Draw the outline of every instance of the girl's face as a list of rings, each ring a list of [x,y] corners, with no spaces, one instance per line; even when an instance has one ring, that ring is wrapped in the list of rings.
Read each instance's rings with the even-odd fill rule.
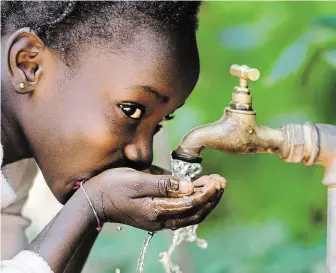
[[[61,203],[65,203],[71,195],[75,182],[82,179],[87,179],[109,168],[122,167],[130,167],[141,170],[149,167],[153,158],[153,137],[163,120],[183,104],[193,89],[198,79],[199,71],[199,62],[195,36],[174,38],[172,43],[144,30],[129,44],[113,53],[103,50],[98,46],[83,46],[76,52],[77,63],[69,68],[65,63],[58,61],[50,50],[43,52],[43,75],[38,86],[31,95],[25,98],[20,111],[23,128],[40,167],[53,193]]]

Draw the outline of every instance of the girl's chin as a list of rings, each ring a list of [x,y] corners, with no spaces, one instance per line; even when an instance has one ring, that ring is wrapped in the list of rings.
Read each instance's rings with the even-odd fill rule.
[[[59,189],[56,191],[52,191],[55,197],[58,201],[60,203],[63,205],[71,198],[74,193],[75,193],[76,189],[75,190],[73,185],[71,188],[65,187],[67,188]]]

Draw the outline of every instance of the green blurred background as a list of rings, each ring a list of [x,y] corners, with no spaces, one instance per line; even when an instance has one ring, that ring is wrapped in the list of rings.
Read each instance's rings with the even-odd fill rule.
[[[336,2],[203,2],[200,13],[200,27],[197,35],[201,62],[201,72],[198,85],[184,107],[177,111],[175,119],[167,124],[171,146],[171,150],[175,148],[184,134],[193,127],[220,119],[225,107],[229,105],[234,85],[238,84],[238,79],[229,75],[230,64],[245,64],[260,69],[261,79],[250,85],[253,89],[253,102],[259,124],[277,127],[287,123],[302,123],[309,120],[314,122],[335,124],[336,116]],[[318,167],[307,168],[302,165],[288,164],[271,155],[228,155],[213,151],[204,151],[204,173],[219,173],[228,179],[228,187],[224,199],[199,228],[199,234],[208,240],[210,246],[205,250],[198,249],[195,245],[184,246],[177,256],[186,272],[211,273],[227,272],[232,273],[283,273],[324,272],[326,215],[326,189],[322,186],[323,170]],[[136,262],[146,233],[125,226],[122,232],[102,233],[90,257],[90,272],[113,272],[118,267],[124,273],[136,271]],[[155,235],[150,245],[145,263],[145,272],[164,272],[157,259],[159,253],[168,248],[170,238],[166,233]]]

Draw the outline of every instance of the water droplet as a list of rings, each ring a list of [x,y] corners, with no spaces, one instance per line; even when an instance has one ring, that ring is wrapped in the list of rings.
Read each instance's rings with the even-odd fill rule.
[[[119,225],[116,227],[117,231],[121,231],[122,230],[122,226]]]
[[[204,240],[197,237],[197,229],[198,225],[184,227],[173,231],[173,235],[171,244],[168,250],[159,254],[158,260],[162,264],[165,273],[182,273],[182,272],[178,265],[174,264],[172,260],[172,256],[177,247],[183,242],[196,243],[199,247],[203,248],[207,248],[207,242]],[[189,181],[194,177],[199,174],[202,170],[202,166],[197,163],[190,163],[179,160],[172,160],[172,171],[173,175]],[[140,255],[142,259],[143,261],[143,255]],[[138,265],[138,273],[139,271],[139,267]],[[143,268],[143,265],[140,267]]]
[[[156,233],[152,232],[148,232],[145,238],[142,250],[141,249],[140,255],[138,261],[137,268],[137,272],[139,273],[143,273],[144,264],[144,260],[145,256],[149,243],[151,239],[154,235]]]
[[[201,249],[206,249],[208,246],[208,244],[206,240],[202,239],[198,239],[197,244]]]

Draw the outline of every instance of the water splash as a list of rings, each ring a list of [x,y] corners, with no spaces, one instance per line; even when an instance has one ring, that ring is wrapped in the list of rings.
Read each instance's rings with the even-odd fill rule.
[[[182,272],[178,265],[177,265],[172,262],[172,256],[177,246],[183,242],[196,243],[199,247],[203,249],[207,247],[207,241],[198,237],[197,236],[197,231],[198,225],[193,225],[173,231],[173,235],[172,242],[168,250],[168,251],[160,253],[159,260],[162,263],[165,273],[182,273]],[[178,160],[172,160],[172,174],[181,178],[185,180],[191,181],[195,176],[201,173],[202,169],[201,165],[197,163],[189,163],[184,161]]]
[[[144,242],[143,247],[139,256],[137,267],[137,272],[139,273],[143,273],[144,263],[144,259],[149,243],[151,239],[154,235],[154,232],[148,232],[145,238]]]
[[[172,170],[172,174],[185,180],[191,181],[192,179],[202,172],[202,168],[201,164],[197,163],[190,163],[185,161],[174,159],[172,159],[172,165],[171,163]]]

